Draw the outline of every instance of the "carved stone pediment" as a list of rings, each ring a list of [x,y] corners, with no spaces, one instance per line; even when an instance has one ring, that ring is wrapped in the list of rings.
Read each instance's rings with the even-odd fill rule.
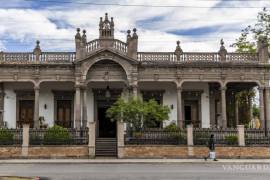
[[[83,63],[85,61],[93,60],[93,59],[97,61],[97,60],[102,59],[121,59],[130,63],[131,64],[139,64],[139,61],[138,61],[127,56],[122,54],[123,53],[116,52],[118,51],[112,48],[103,48],[105,49],[101,49],[97,51],[80,60],[76,62],[75,63],[75,64],[79,63]]]

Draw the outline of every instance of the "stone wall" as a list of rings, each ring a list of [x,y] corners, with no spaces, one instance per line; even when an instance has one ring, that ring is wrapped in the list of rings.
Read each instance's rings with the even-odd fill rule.
[[[88,146],[32,146],[28,148],[28,156],[22,156],[22,148],[20,147],[14,147],[8,146],[10,147],[0,147],[0,158],[22,158],[20,157],[27,158],[88,158]]]
[[[189,147],[185,146],[126,146],[122,148],[120,158],[202,158],[208,154],[208,149],[207,147],[197,146],[193,146]],[[216,147],[216,154],[218,158],[270,158],[270,148],[268,147]]]
[[[5,147],[1,146],[0,149],[0,158],[17,158],[21,156],[22,149],[21,147],[17,147],[13,146]]]

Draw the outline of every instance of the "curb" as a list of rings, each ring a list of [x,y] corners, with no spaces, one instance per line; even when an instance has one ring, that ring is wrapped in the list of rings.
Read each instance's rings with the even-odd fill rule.
[[[26,159],[11,159],[7,160],[0,160],[0,164],[165,164],[186,163],[204,163],[202,164],[209,163],[257,163],[270,164],[270,159],[220,159],[217,161],[213,161],[211,160],[205,161],[202,159]]]

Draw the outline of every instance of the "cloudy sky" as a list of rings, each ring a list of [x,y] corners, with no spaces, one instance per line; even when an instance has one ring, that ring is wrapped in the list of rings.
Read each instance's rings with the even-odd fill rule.
[[[115,37],[125,42],[126,36],[126,30],[136,27],[138,30],[140,51],[174,51],[177,39],[181,41],[181,46],[184,51],[218,51],[220,38],[224,38],[225,44],[229,52],[234,50],[229,47],[239,35],[242,29],[248,25],[255,23],[257,14],[264,7],[270,7],[270,0],[180,0],[95,0],[0,0],[0,51],[32,51],[37,39],[41,40],[41,46],[43,51],[74,51],[74,37],[77,27],[87,30],[87,36],[89,41],[98,37],[98,27],[99,17],[104,16],[105,12],[114,17],[116,30]]]

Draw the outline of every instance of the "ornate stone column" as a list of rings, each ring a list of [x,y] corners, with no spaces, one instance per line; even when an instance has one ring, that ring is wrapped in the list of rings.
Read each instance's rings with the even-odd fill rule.
[[[239,104],[238,99],[235,99],[235,114],[236,128],[239,124]]]
[[[82,119],[82,126],[83,128],[87,127],[87,86],[83,86],[82,89],[82,96],[83,94],[82,101],[83,106]]]
[[[225,128],[227,127],[227,121],[226,106],[226,88],[227,90],[226,86],[222,86],[224,87],[221,87],[221,111],[222,117],[221,115],[222,119],[222,127]]]
[[[39,92],[40,88],[38,84],[37,86],[34,87],[35,96],[34,109],[34,128],[40,128],[39,119]]]
[[[269,97],[270,99],[270,94],[269,90],[270,92],[270,87],[266,87],[265,90],[265,112],[266,110],[265,115],[266,115],[265,118],[266,116],[265,121],[266,123],[265,128],[270,128],[270,104],[269,104],[270,102]]]
[[[137,98],[138,96],[138,86],[139,85],[136,84],[132,85],[132,92],[134,97]]]
[[[260,113],[260,128],[263,128],[261,129],[265,128],[265,113],[264,98],[264,89],[265,88],[261,87],[259,89],[259,97]]]
[[[182,108],[182,88],[181,86],[177,86],[177,121],[178,127],[183,128],[183,123]]]
[[[75,85],[75,128],[78,129],[81,127],[81,86],[79,85]]]

